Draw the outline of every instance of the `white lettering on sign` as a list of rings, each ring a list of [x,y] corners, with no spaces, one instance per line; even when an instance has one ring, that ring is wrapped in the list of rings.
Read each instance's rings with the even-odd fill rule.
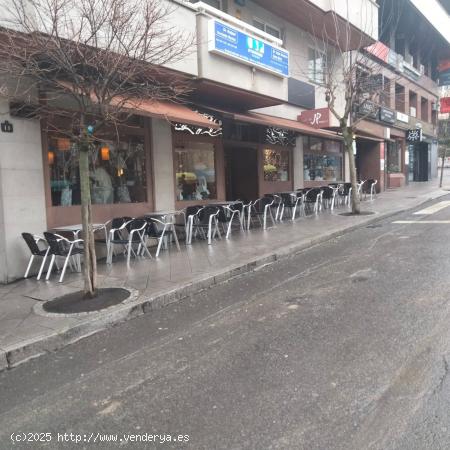
[[[310,125],[318,125],[320,124],[320,120],[322,116],[323,115],[319,112],[318,112],[314,114],[313,119],[310,123],[312,124]]]

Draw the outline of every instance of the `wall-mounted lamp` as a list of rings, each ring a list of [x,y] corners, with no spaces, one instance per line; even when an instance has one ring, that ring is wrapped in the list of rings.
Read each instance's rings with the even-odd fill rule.
[[[101,147],[100,153],[101,155],[101,159],[104,161],[109,161],[110,159],[110,151],[109,147],[104,146],[106,147]]]
[[[57,149],[60,151],[68,151],[70,148],[70,139],[66,138],[58,138],[57,141]]]

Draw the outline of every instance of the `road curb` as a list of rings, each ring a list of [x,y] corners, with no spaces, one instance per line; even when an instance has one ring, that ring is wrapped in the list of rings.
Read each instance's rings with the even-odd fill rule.
[[[251,272],[278,261],[294,256],[299,253],[314,246],[321,244],[387,218],[413,210],[421,205],[444,195],[448,195],[448,191],[436,197],[424,198],[415,205],[386,213],[377,213],[358,223],[341,228],[314,238],[281,248],[274,252],[270,252],[236,265],[230,266],[225,269],[186,283],[168,291],[160,292],[148,297],[141,296],[132,303],[110,308],[104,313],[99,313],[92,317],[88,317],[75,325],[63,331],[51,333],[29,340],[25,340],[6,348],[0,349],[0,371],[12,368],[29,360],[60,349],[115,325],[164,307],[204,290],[228,281],[234,278]]]

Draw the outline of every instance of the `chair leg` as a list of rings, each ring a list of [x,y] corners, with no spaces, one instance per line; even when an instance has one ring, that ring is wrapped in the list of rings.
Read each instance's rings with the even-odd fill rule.
[[[24,278],[27,278],[33,262],[35,254],[34,256],[33,253],[30,257],[25,274],[24,273]]]
[[[46,277],[46,281],[48,281],[50,277],[53,266],[56,256],[57,255],[52,255],[48,269]]]
[[[68,252],[64,262],[63,268],[61,274],[59,281],[60,283],[63,281],[67,267],[68,264],[72,255],[74,244],[71,244],[71,245]]]
[[[48,247],[47,250],[43,258],[37,278],[37,280],[41,280],[40,279],[42,275],[43,270],[45,266],[45,265],[48,255],[50,249]]]
[[[166,230],[166,226],[164,226],[164,228],[160,237],[158,240],[158,244],[157,249],[155,256],[157,258],[158,258],[160,251],[165,235]]]

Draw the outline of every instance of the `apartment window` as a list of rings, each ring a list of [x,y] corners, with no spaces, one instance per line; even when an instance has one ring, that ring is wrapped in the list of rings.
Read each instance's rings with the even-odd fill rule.
[[[413,117],[417,117],[417,94],[414,92],[410,90],[409,93],[409,114]]]
[[[325,53],[322,52],[315,49],[309,48],[308,51],[308,77],[310,81],[321,84],[325,83],[326,62]]]
[[[254,18],[253,22],[253,26],[279,39],[281,39],[281,30],[276,27],[265,22],[259,19]]]
[[[405,113],[405,87],[401,85],[396,83],[395,86],[395,109],[400,112]]]
[[[428,107],[429,109],[429,103],[427,98],[421,97],[421,119],[426,122],[430,121],[429,120]]]

